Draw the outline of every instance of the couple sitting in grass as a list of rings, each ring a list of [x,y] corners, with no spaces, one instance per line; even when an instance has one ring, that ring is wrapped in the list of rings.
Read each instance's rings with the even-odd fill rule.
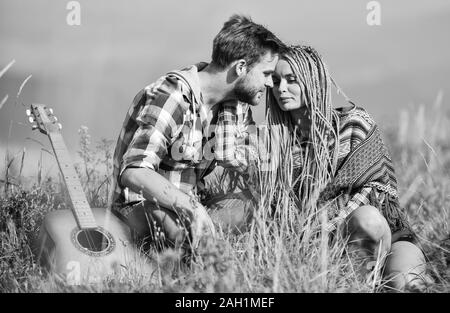
[[[249,129],[255,126],[250,107],[259,104],[266,90],[267,119],[269,130],[269,157],[275,165],[270,173],[290,191],[286,194],[297,204],[298,210],[306,210],[313,202],[315,207],[327,207],[330,233],[338,233],[348,240],[349,253],[372,261],[380,255],[385,256],[384,275],[392,287],[400,290],[423,282],[422,277],[425,273],[425,260],[403,210],[399,205],[393,166],[376,124],[364,110],[355,106],[337,109],[332,107],[330,93],[333,82],[321,57],[313,48],[300,46],[286,47],[271,31],[243,16],[233,16],[224,25],[213,41],[212,62],[199,63],[178,71],[170,72],[142,90],[136,95],[124,121],[114,154],[114,188],[111,201],[111,210],[129,225],[136,239],[150,245],[182,247],[187,251],[195,250],[200,239],[204,236],[216,237],[216,227],[235,229],[251,221],[251,211],[256,209],[259,195],[254,192],[245,192],[205,201],[199,196],[205,188],[205,178],[218,164],[249,177],[248,172],[253,168],[254,154],[260,149],[251,144]]]

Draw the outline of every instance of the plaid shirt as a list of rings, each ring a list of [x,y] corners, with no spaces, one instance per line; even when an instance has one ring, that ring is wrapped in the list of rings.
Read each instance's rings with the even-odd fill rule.
[[[120,209],[132,202],[143,200],[143,196],[123,187],[119,182],[125,168],[148,168],[156,171],[185,193],[196,195],[203,187],[203,178],[212,171],[218,161],[220,165],[244,172],[248,165],[248,154],[253,149],[248,145],[249,139],[248,126],[254,123],[249,105],[235,101],[221,104],[215,113],[208,115],[202,104],[202,97],[199,86],[198,71],[205,67],[207,63],[200,63],[185,69],[169,73],[143,89],[136,95],[128,111],[119,136],[114,154],[113,185],[110,203],[111,209]]]

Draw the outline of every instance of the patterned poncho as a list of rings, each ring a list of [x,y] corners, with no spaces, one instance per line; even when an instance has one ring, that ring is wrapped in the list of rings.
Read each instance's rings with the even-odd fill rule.
[[[371,205],[379,209],[382,214],[386,219],[393,234],[400,231],[408,235],[412,234],[404,210],[400,207],[397,190],[397,183],[392,162],[387,149],[382,139],[380,131],[374,121],[364,109],[357,107],[349,109],[336,109],[339,117],[339,139],[338,160],[335,175],[322,192],[319,198],[320,203],[331,203],[329,211],[330,219],[336,223],[343,220],[352,212],[359,207],[365,205]],[[299,171],[300,165],[294,166],[294,171]]]

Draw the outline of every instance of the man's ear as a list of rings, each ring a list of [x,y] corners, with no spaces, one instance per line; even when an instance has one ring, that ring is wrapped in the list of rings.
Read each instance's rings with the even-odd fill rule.
[[[240,59],[236,61],[235,68],[236,75],[239,77],[243,75],[247,74],[247,63],[244,59]]]

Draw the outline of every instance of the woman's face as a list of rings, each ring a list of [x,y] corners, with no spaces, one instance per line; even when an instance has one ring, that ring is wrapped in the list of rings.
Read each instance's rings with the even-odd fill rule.
[[[302,90],[300,84],[289,63],[285,59],[280,59],[277,64],[273,76],[273,84],[274,86],[272,90],[274,96],[281,110],[285,111],[289,111],[296,110],[303,106],[302,100]]]

